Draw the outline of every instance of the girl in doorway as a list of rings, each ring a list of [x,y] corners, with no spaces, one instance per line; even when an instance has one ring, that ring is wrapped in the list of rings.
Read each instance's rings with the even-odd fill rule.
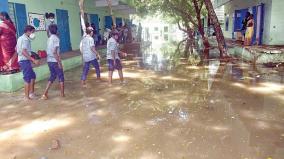
[[[252,41],[252,38],[254,34],[254,18],[253,14],[250,14],[247,24],[247,27],[245,37],[244,45],[246,46],[250,46]]]

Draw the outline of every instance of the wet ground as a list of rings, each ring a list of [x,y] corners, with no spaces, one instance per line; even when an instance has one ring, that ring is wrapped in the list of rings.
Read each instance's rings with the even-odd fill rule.
[[[114,85],[110,87],[106,83],[99,83],[95,81],[95,70],[91,71],[88,80],[88,88],[80,88],[80,81],[81,67],[65,73],[66,79],[66,98],[60,98],[56,85],[50,92],[50,101],[35,100],[30,102],[22,101],[23,91],[10,94],[1,94],[0,103],[0,159],[7,159],[194,159],[284,159],[284,73],[283,68],[272,68],[254,67],[249,64],[238,61],[227,63],[221,63],[217,60],[212,60],[202,66],[189,65],[182,62],[174,68],[165,65],[168,61],[147,51],[144,55],[144,63],[140,59],[124,62],[124,74],[127,81],[127,85],[120,85],[115,74]],[[46,81],[37,83],[36,90],[39,94],[43,92]],[[103,80],[108,77],[104,67]]]

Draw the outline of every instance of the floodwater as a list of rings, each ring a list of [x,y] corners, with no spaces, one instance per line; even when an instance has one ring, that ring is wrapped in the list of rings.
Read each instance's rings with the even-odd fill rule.
[[[61,98],[55,84],[50,92],[50,99],[46,101],[36,100],[29,102],[22,101],[23,91],[10,94],[0,94],[0,159],[7,159],[284,159],[284,73],[283,68],[265,68],[261,66],[254,67],[249,64],[237,60],[229,63],[222,63],[217,60],[211,60],[202,66],[190,65],[186,64],[184,60],[174,67],[164,65],[170,61],[162,58],[159,52],[146,52],[143,57],[132,61],[124,61],[124,74],[127,81],[127,85],[120,85],[116,74],[113,86],[109,87],[106,82],[101,83],[95,82],[95,70],[91,71],[88,80],[88,88],[80,88],[80,81],[81,67],[66,72],[66,98]],[[36,90],[38,94],[43,93],[46,81],[37,83]],[[107,77],[106,67],[102,76],[105,81]]]

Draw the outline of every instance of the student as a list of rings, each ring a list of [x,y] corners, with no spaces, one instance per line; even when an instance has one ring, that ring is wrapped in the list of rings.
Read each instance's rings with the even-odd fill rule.
[[[86,87],[86,80],[89,70],[90,65],[91,63],[94,67],[96,71],[97,78],[100,82],[101,81],[100,74],[100,67],[97,59],[100,59],[100,56],[98,52],[96,51],[93,37],[94,31],[92,27],[88,27],[86,30],[86,34],[81,41],[80,46],[80,51],[81,51],[84,64],[83,70],[81,78],[81,83],[83,87]]]
[[[64,89],[64,78],[63,67],[60,56],[59,51],[59,46],[60,41],[57,35],[57,31],[58,29],[56,24],[51,24],[49,27],[50,37],[48,38],[47,45],[47,59],[48,65],[50,72],[50,78],[49,78],[47,86],[43,95],[42,94],[42,99],[45,100],[49,99],[48,98],[48,93],[49,89],[54,81],[58,77],[60,85],[61,97],[63,97],[65,96]]]
[[[35,82],[36,76],[35,72],[34,72],[32,67],[32,63],[37,64],[40,62],[31,57],[31,42],[34,38],[35,40],[35,33],[34,35],[35,29],[33,26],[27,25],[24,30],[24,34],[18,38],[16,49],[18,56],[18,61],[21,69],[23,73],[23,77],[25,84],[24,88],[25,94],[25,99],[28,100],[35,98],[34,89]]]
[[[45,15],[47,20],[46,23],[46,29],[47,35],[49,38],[51,34],[49,30],[49,26],[53,24],[55,24],[55,14],[53,13],[46,13]]]
[[[247,27],[245,37],[244,45],[246,46],[250,46],[252,42],[252,40],[254,33],[254,18],[253,14],[250,14],[247,24]]]
[[[112,32],[111,34],[111,38],[108,40],[107,45],[107,57],[109,73],[109,85],[113,84],[112,83],[113,70],[117,69],[119,74],[121,84],[125,84],[123,76],[121,60],[120,61],[119,53],[123,54],[127,54],[126,53],[119,51],[119,45],[117,41],[119,37],[119,33],[117,32]]]

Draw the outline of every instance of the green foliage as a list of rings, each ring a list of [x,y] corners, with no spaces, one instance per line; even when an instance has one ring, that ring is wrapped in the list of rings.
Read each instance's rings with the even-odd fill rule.
[[[149,15],[153,15],[158,14],[162,15],[162,17],[172,23],[182,22],[183,25],[191,25],[196,26],[197,21],[196,16],[197,14],[195,10],[194,5],[192,0],[132,0],[134,5],[137,10],[139,16],[142,17]],[[202,7],[201,12],[202,15],[206,15],[206,11],[205,7]],[[199,5],[199,6],[203,5],[203,0],[197,0]]]

